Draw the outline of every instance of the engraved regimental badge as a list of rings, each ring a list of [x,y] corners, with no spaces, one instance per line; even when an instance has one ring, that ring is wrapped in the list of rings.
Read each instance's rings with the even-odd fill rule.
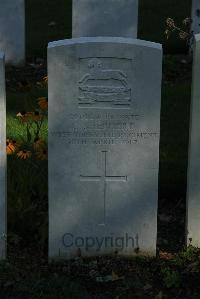
[[[131,103],[131,89],[128,83],[127,73],[117,69],[109,68],[104,67],[102,62],[99,58],[94,58],[89,61],[88,66],[88,73],[82,76],[81,80],[79,82],[79,107],[98,108],[104,108],[115,107],[115,108],[129,107]]]

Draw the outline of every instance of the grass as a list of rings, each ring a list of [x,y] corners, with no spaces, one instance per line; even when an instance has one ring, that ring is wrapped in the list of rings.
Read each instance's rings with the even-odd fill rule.
[[[22,160],[14,156],[8,156],[7,184],[8,200],[8,237],[12,239],[13,234],[17,236],[29,243],[33,244],[36,240],[44,247],[47,242],[48,212],[47,214],[48,204],[48,184],[47,161],[41,161],[36,158],[34,154],[30,159]],[[47,96],[47,88],[38,88],[34,86],[29,92],[11,91],[8,90],[7,95],[7,137],[25,145],[25,148],[29,147],[27,140],[26,124],[24,124],[17,118],[16,114],[21,111],[34,111],[38,109],[38,97]],[[47,142],[48,132],[47,116],[44,120],[40,133],[40,137]],[[33,128],[30,132],[32,136],[32,143],[34,138],[34,132]]]
[[[16,115],[18,112],[23,111],[34,111],[38,109],[38,104],[37,100],[38,98],[43,96],[47,96],[47,89],[44,89],[32,88],[31,92],[7,92],[7,135],[11,139],[17,140],[26,138],[26,128],[19,120]],[[47,119],[45,119],[41,130],[41,135],[39,136],[47,141]]]

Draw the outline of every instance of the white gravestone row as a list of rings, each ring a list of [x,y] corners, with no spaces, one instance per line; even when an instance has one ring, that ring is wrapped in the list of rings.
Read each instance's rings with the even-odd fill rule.
[[[109,37],[86,38],[86,37],[49,43],[48,52],[49,98],[49,254],[51,258],[72,258],[80,251],[85,256],[112,254],[117,250],[120,254],[130,256],[136,253],[155,255],[156,251],[157,217],[159,150],[160,112],[162,61],[162,49],[159,44],[127,38]],[[55,105],[55,98],[60,102]]]
[[[5,88],[5,79],[4,58],[4,54],[0,52],[0,259],[5,258],[6,252],[6,244],[5,240],[6,236],[6,182],[6,129],[6,109]]]
[[[6,58],[6,62],[10,64],[17,65],[23,64],[25,59],[25,7],[24,0],[0,0],[0,50],[4,52]]]
[[[138,0],[73,0],[73,25],[72,36],[76,38],[77,37],[85,37],[108,36],[137,38],[138,16]]]
[[[200,78],[200,34],[195,36],[194,54],[193,71],[192,101],[191,108],[191,118],[190,139],[189,156],[188,179],[187,203],[188,205],[187,225],[188,233],[188,244],[200,247],[200,136],[199,132],[200,120],[200,86],[199,82]]]

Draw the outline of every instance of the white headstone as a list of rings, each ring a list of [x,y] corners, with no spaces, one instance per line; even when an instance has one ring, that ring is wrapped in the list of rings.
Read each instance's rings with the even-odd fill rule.
[[[192,22],[192,30],[194,33],[195,34],[200,33],[200,0],[192,0],[192,16],[191,14]]]
[[[4,52],[6,58],[6,62],[15,65],[19,65],[24,63],[25,57],[25,9],[24,0],[0,0],[0,50]]]
[[[200,83],[199,85],[200,77],[200,34],[195,36],[194,54],[193,71],[192,101],[191,108],[191,119],[190,136],[189,157],[188,180],[187,202],[188,208],[187,216],[188,238],[188,244],[200,247],[200,136],[199,132],[200,120]]]
[[[74,37],[90,37],[103,36],[124,37],[137,38],[138,16],[138,0],[73,0],[73,13],[72,20],[73,18],[72,35]]]
[[[50,43],[48,49],[49,99],[49,256],[53,258],[59,257],[68,258],[74,257],[78,252],[85,256],[112,254],[117,250],[119,254],[132,256],[137,252],[144,254],[155,255],[156,251],[158,183],[159,150],[160,110],[162,62],[162,52],[161,45],[138,40],[122,38],[98,37],[100,38],[81,38]]]
[[[6,157],[6,109],[5,88],[5,79],[4,58],[4,54],[0,52],[0,259],[5,258],[6,252],[6,218]]]

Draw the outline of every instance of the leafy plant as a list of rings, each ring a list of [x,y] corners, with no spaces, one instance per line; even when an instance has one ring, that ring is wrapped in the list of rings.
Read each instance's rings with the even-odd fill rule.
[[[39,105],[39,109],[35,111],[31,112],[27,112],[23,111],[17,113],[17,117],[20,122],[25,128],[26,134],[26,138],[21,137],[18,141],[11,139],[7,139],[7,154],[10,155],[16,154],[18,158],[25,159],[31,158],[34,154],[39,160],[47,160],[47,149],[46,142],[40,137],[40,133],[44,122],[44,120],[47,116],[48,102],[47,98],[42,97],[38,99]]]
[[[163,276],[163,280],[166,287],[169,288],[174,288],[172,287],[178,288],[180,286],[181,280],[180,275],[178,271],[170,268],[171,267],[163,267],[165,268],[161,268],[161,272]]]
[[[168,40],[172,33],[173,33],[177,34],[180,39],[186,41],[188,45],[191,45],[193,41],[193,34],[190,30],[191,25],[192,21],[190,18],[185,18],[182,22],[182,27],[177,26],[173,18],[167,18],[166,23],[167,28],[166,26],[165,34]]]

